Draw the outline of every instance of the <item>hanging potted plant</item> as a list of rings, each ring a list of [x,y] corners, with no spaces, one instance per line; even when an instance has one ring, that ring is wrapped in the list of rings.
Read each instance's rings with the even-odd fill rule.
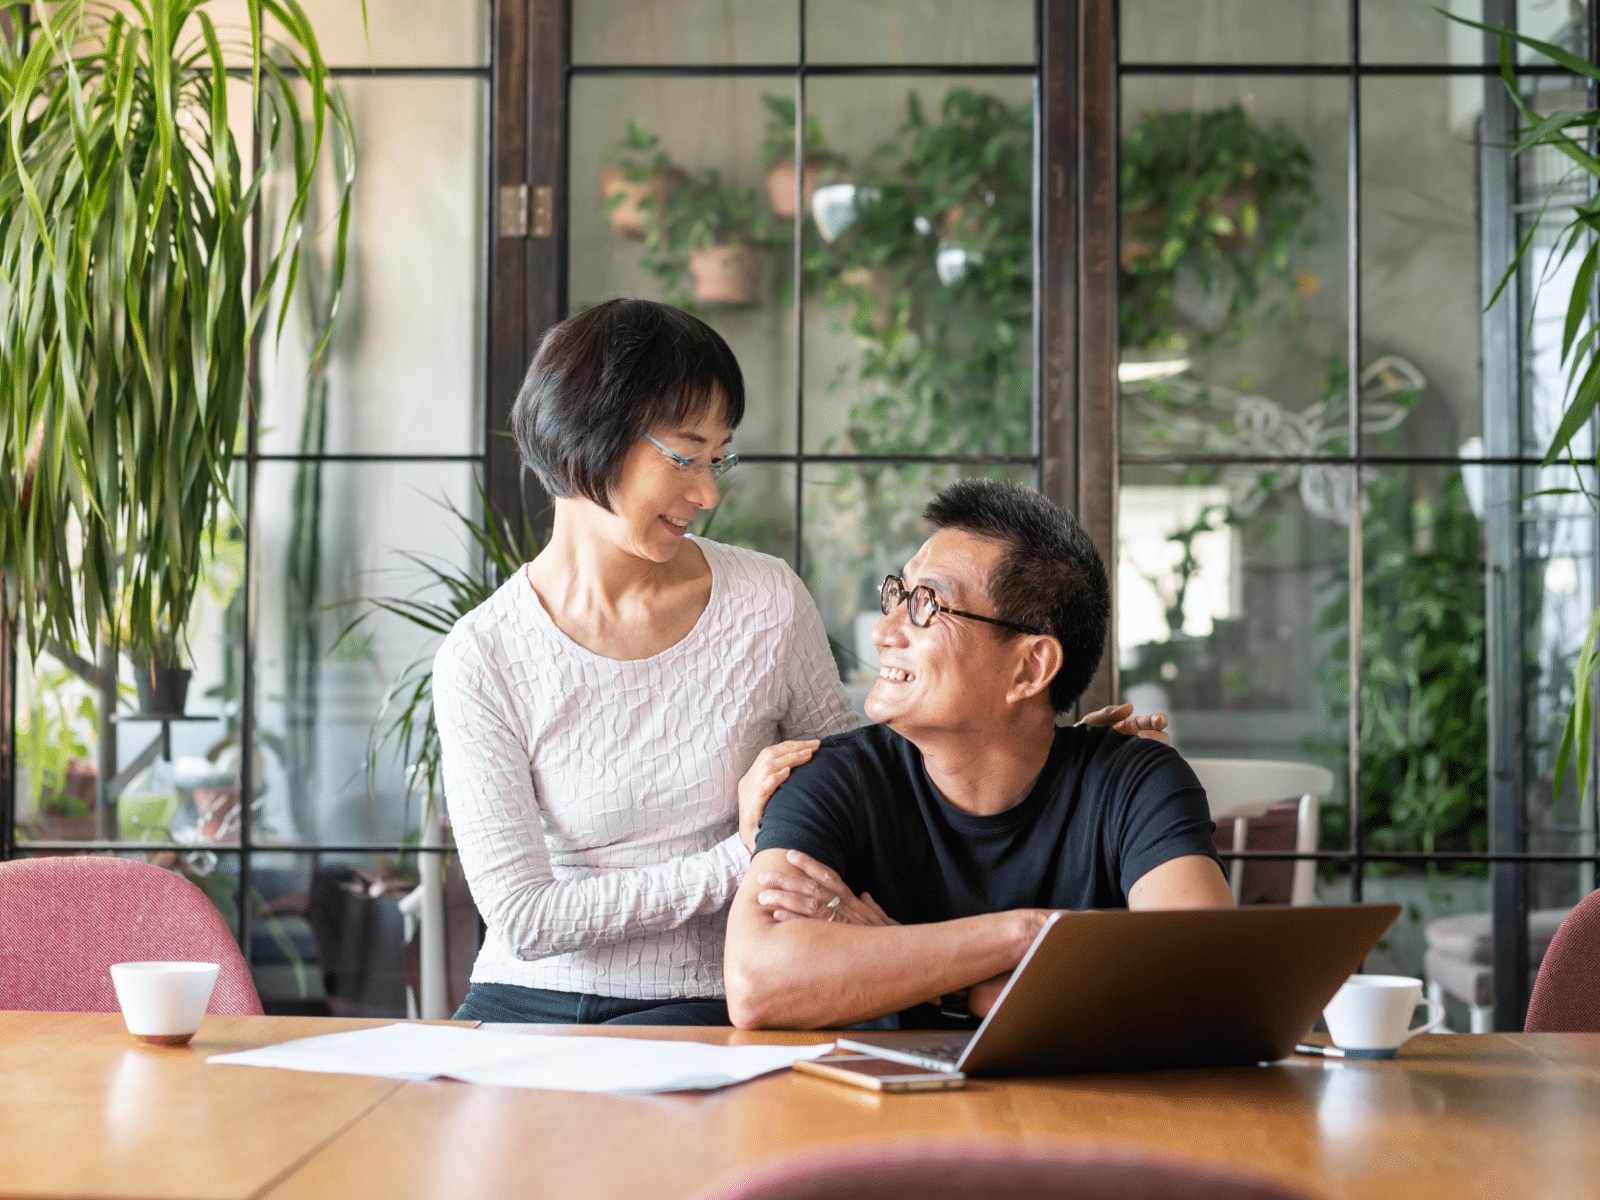
[[[665,299],[680,306],[749,304],[755,299],[762,261],[762,251],[769,235],[767,218],[758,207],[753,187],[724,180],[717,171],[708,169],[690,175],[665,200],[658,213],[646,214],[644,265],[662,281]]]
[[[763,148],[763,164],[767,194],[773,215],[780,220],[793,220],[796,214],[795,129],[796,116],[793,99],[764,94],[762,100],[768,111]],[[842,159],[828,151],[820,121],[814,116],[808,114],[805,125],[803,192],[800,197],[801,211],[809,210],[822,173],[828,167],[842,164]]]
[[[660,147],[659,138],[630,117],[627,135],[604,154],[600,181],[610,224],[614,232],[625,238],[643,238],[649,214],[658,211],[666,199],[683,182],[683,173]]]
[[[1197,269],[1205,286],[1231,284],[1225,333],[1238,328],[1271,276],[1291,274],[1291,253],[1313,200],[1310,156],[1299,136],[1281,124],[1262,129],[1237,104],[1216,111],[1152,110],[1142,113],[1123,143],[1120,173],[1121,207],[1121,339],[1124,347],[1158,349],[1185,341],[1172,326],[1170,311],[1176,276],[1181,265]]]
[[[219,35],[202,1],[152,0],[126,8],[73,0],[45,7],[0,0],[7,19],[0,37],[0,94],[9,137],[0,153],[0,269],[8,298],[0,307],[0,563],[6,605],[34,654],[102,643],[102,662],[125,649],[152,706],[171,712],[183,663],[184,631],[202,578],[206,536],[224,505],[235,455],[243,441],[249,356],[263,315],[292,289],[314,175],[331,141],[337,198],[335,296],[342,280],[353,173],[351,121],[300,6],[249,0],[249,76],[230,82]],[[251,225],[268,171],[283,171],[289,198],[280,222],[253,247]],[[258,168],[237,144],[228,119],[241,82],[259,116]],[[115,706],[115,672],[101,671],[102,702]]]

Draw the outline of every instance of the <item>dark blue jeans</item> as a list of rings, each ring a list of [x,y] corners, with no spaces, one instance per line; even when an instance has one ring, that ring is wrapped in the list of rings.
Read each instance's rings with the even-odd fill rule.
[[[533,988],[497,983],[473,983],[454,1019],[491,1023],[532,1023],[724,1026],[731,1025],[724,999],[638,1000]]]

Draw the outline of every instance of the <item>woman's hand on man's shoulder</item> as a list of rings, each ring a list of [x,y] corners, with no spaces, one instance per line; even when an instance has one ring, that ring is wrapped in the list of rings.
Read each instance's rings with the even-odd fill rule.
[[[1168,717],[1164,712],[1134,716],[1132,704],[1125,704],[1104,707],[1083,717],[1078,724],[1089,726],[1109,726],[1120,733],[1156,741],[1164,745],[1171,745],[1171,737],[1167,731]]]
[[[764,810],[773,793],[787,779],[794,768],[810,760],[821,743],[816,738],[781,742],[763,749],[741,780],[738,787],[739,835],[748,852],[754,854],[756,836]]]

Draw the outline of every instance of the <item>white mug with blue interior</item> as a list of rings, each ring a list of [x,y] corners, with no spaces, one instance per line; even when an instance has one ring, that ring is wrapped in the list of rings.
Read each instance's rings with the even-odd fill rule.
[[[1444,1006],[1423,996],[1423,984],[1420,979],[1400,976],[1355,974],[1351,976],[1322,1012],[1332,1040],[1347,1058],[1385,1059],[1393,1057],[1400,1046],[1411,1037],[1437,1029],[1445,1017]],[[1425,1005],[1434,1011],[1430,1020],[1418,1027],[1411,1027],[1414,1012],[1419,1005]]]

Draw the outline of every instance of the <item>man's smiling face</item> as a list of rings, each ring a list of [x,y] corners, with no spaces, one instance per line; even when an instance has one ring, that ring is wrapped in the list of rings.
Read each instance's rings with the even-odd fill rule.
[[[900,603],[877,622],[872,639],[880,660],[880,673],[864,703],[867,716],[914,741],[916,733],[984,728],[1004,709],[1016,657],[1015,640],[993,625],[939,612],[925,629],[911,624],[906,603]],[[930,587],[940,604],[984,616],[998,616],[985,585],[1005,554],[1000,542],[955,529],[940,529],[928,540],[906,566],[901,578],[908,593],[918,585]]]

